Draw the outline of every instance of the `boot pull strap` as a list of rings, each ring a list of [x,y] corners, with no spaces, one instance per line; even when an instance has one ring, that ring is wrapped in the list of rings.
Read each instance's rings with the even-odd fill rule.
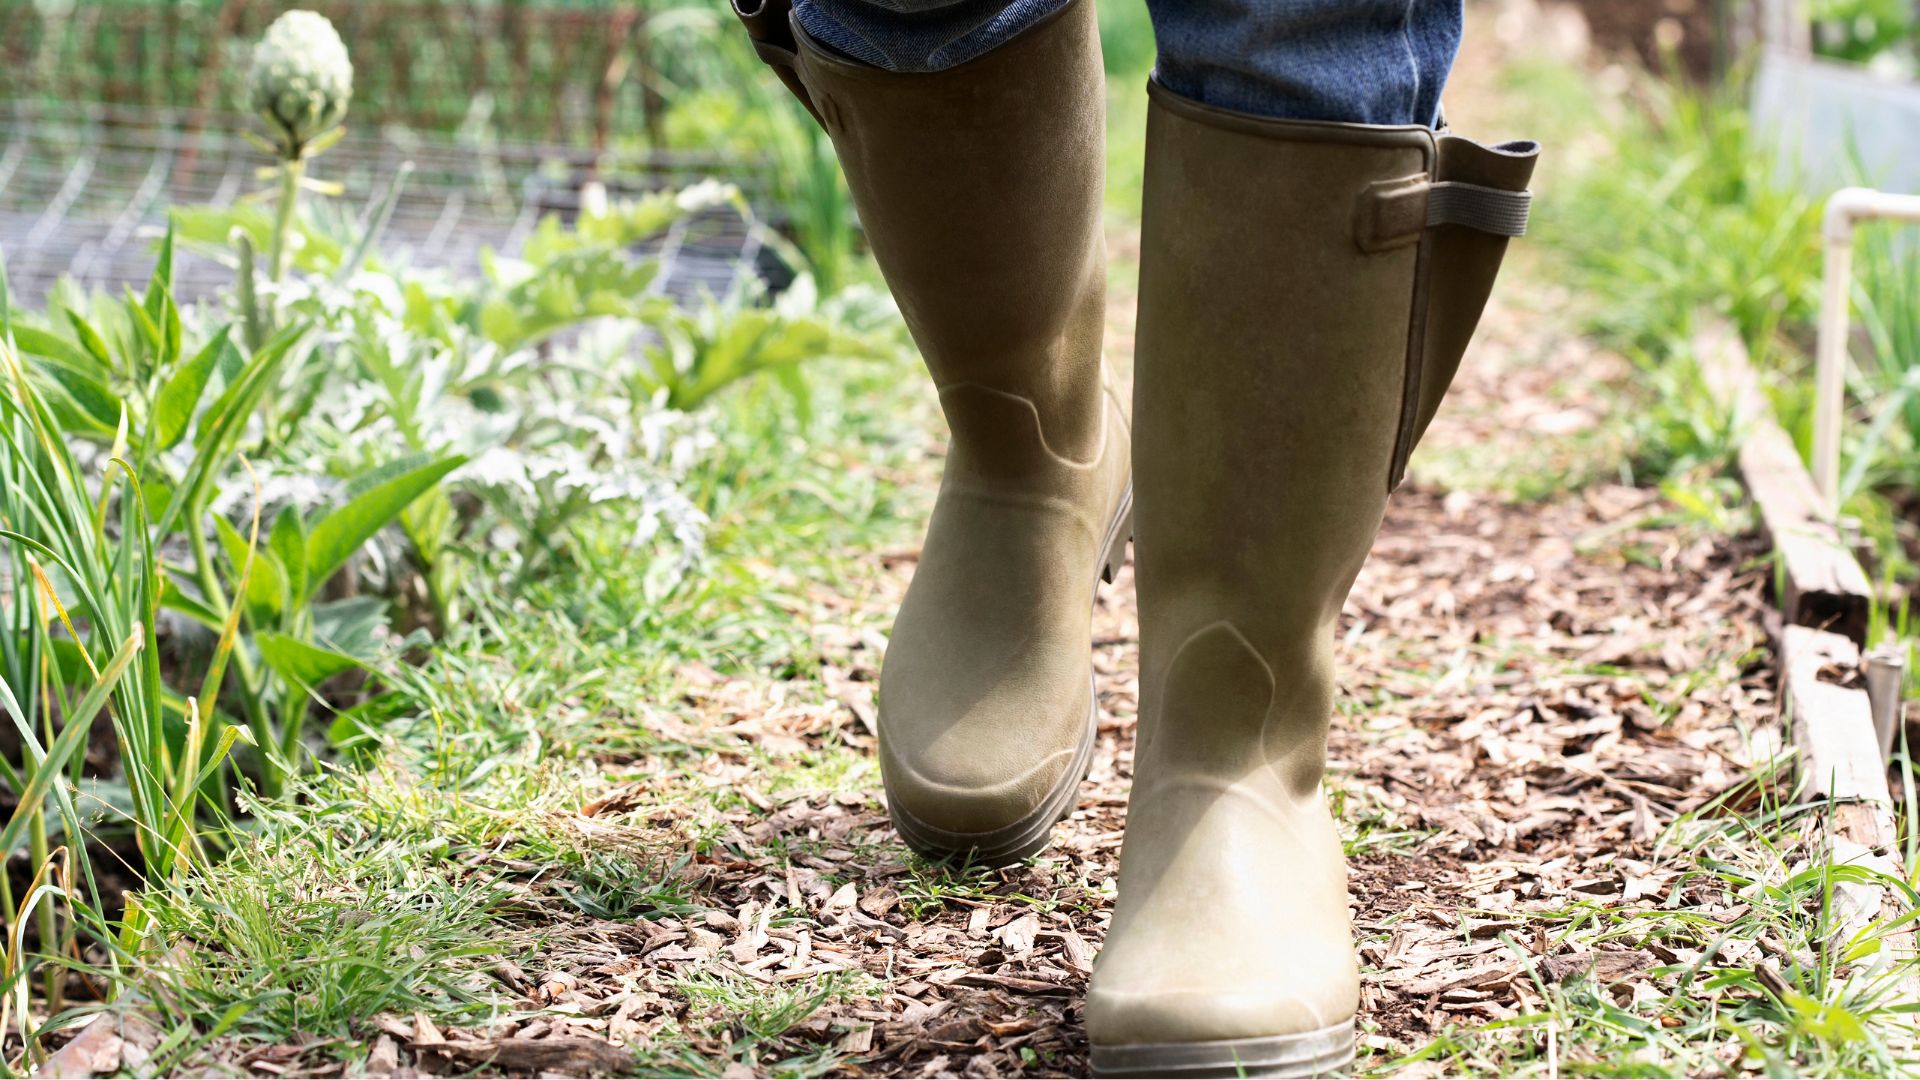
[[[1458,225],[1493,235],[1512,238],[1526,234],[1533,195],[1524,189],[1516,191],[1459,181],[1431,181],[1425,174],[1372,183],[1362,193],[1356,205],[1354,228],[1355,241],[1363,251],[1376,252],[1407,245],[1417,240],[1427,229],[1445,225]]]
[[[1458,225],[1493,235],[1514,238],[1526,235],[1533,195],[1527,190],[1513,191],[1464,182],[1442,181],[1427,185],[1426,226]]]
[[[823,128],[825,124],[798,72],[798,46],[790,20],[791,0],[731,0],[732,9],[745,27],[757,56],[772,68],[777,77]]]

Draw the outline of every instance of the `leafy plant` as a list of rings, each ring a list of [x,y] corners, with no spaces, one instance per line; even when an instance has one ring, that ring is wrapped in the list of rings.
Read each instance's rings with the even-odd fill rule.
[[[324,598],[323,591],[356,550],[463,460],[455,456],[397,461],[350,478],[332,505],[309,517],[299,507],[283,507],[263,536],[250,535],[215,509],[216,499],[241,479],[243,448],[272,453],[254,419],[270,411],[285,367],[302,354],[308,327],[296,322],[250,353],[225,325],[192,342],[171,299],[173,238],[168,234],[145,297],[129,296],[119,303],[92,297],[85,307],[103,318],[97,324],[74,307],[64,308],[64,331],[21,323],[15,331],[43,392],[58,401],[51,437],[103,442],[133,475],[160,544],[177,537],[190,557],[167,575],[173,584],[157,602],[214,635],[232,652],[213,664],[200,696],[204,709],[218,708],[225,694],[252,733],[264,789],[276,793],[299,764],[298,747],[309,698],[320,681],[372,659],[384,614],[380,601]]]
[[[1915,12],[1908,0],[1814,0],[1808,6],[1806,14],[1811,23],[1815,50],[1822,55],[1858,63],[1865,63],[1911,49],[1915,33]],[[1910,53],[1897,60],[1910,65],[1912,58]]]
[[[650,325],[658,340],[643,347],[644,360],[625,375],[629,391],[638,400],[661,399],[671,408],[694,411],[731,383],[762,373],[772,373],[805,409],[807,392],[800,365],[807,361],[827,358],[884,359],[900,353],[897,336],[881,330],[891,310],[875,293],[853,290],[823,305],[815,294],[811,280],[804,277],[770,303],[763,303],[763,287],[756,281],[744,282],[720,298],[704,294],[693,309],[670,308]]]
[[[147,508],[156,493],[142,489],[125,410],[110,450],[81,461],[62,426],[61,411],[51,403],[18,343],[4,272],[0,269],[0,450],[0,703],[13,725],[18,755],[0,758],[0,779],[14,805],[0,833],[0,852],[11,853],[25,841],[33,873],[29,894],[16,898],[0,874],[0,909],[12,929],[31,913],[37,921],[41,951],[50,957],[75,951],[73,936],[83,923],[97,944],[115,943],[108,919],[113,896],[95,873],[92,849],[101,830],[118,830],[109,807],[123,807],[148,882],[167,882],[203,855],[196,823],[201,790],[245,731],[226,724],[212,712],[217,676],[185,698],[164,683],[157,645],[165,579]],[[81,799],[85,752],[97,719],[106,715],[120,759],[118,774],[108,780],[120,797]],[[179,436],[177,380],[164,380],[153,414],[141,428],[145,447]],[[138,946],[144,926],[137,909],[128,912],[117,940],[122,947]],[[58,965],[47,968],[46,996],[56,1010],[62,996]],[[234,646],[229,625],[210,664],[214,671],[224,665]],[[19,978],[28,961],[8,947],[6,973]],[[169,306],[162,288],[149,292],[166,326]],[[72,914],[64,923],[55,917],[56,901]],[[166,331],[148,346],[168,350]]]
[[[670,146],[727,150],[760,167],[764,180],[763,200],[783,215],[773,223],[785,231],[821,292],[830,296],[853,280],[860,246],[857,217],[830,139],[805,109],[766,69],[732,19],[703,12],[670,23],[671,33],[692,38],[699,52],[712,56],[725,75],[714,87],[689,87],[687,97],[667,118]]]
[[[1614,152],[1606,168],[1585,169],[1565,196],[1542,203],[1547,216],[1540,233],[1569,253],[1579,283],[1600,300],[1593,312],[1595,326],[1610,342],[1659,354],[1675,340],[1685,340],[1698,310],[1717,312],[1732,320],[1758,363],[1768,363],[1782,344],[1782,329],[1799,332],[1815,319],[1820,268],[1818,245],[1819,203],[1778,179],[1772,155],[1763,153],[1745,110],[1724,92],[1649,82],[1643,109],[1629,115],[1611,136]]]
[[[307,160],[339,141],[353,89],[353,67],[344,44],[329,20],[313,11],[291,10],[278,17],[255,47],[249,78],[250,105],[272,133],[268,147],[280,162],[273,173],[280,181],[280,193],[268,253],[268,279],[276,282],[285,274],[290,226],[296,215],[300,193],[308,183],[305,173]]]

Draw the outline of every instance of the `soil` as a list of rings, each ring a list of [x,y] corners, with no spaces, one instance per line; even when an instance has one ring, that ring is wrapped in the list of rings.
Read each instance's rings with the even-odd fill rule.
[[[1566,326],[1568,304],[1523,256],[1509,272],[1453,393],[1390,512],[1339,626],[1341,697],[1330,740],[1329,780],[1348,835],[1352,908],[1363,972],[1362,1054],[1377,1062],[1419,1047],[1449,1026],[1509,1018],[1528,1008],[1531,976],[1551,980],[1582,970],[1619,980],[1650,964],[1655,942],[1589,950],[1553,946],[1525,917],[1584,900],[1619,912],[1712,903],[1665,869],[1654,848],[1664,825],[1730,790],[1778,745],[1765,651],[1765,574],[1757,542],[1704,526],[1651,490],[1598,479],[1618,473],[1619,389],[1630,370]],[[949,881],[915,870],[886,822],[876,773],[859,790],[762,796],[755,746],[776,753],[831,743],[869,748],[880,642],[833,624],[815,629],[831,701],[792,699],[781,685],[691,670],[685,741],[715,746],[701,780],[746,792],[754,804],[731,815],[719,851],[689,868],[711,913],[644,924],[575,924],[528,998],[575,1013],[537,1032],[644,1047],[662,1028],[708,1029],[675,992],[676,981],[713,963],[772,986],[832,971],[863,972],[882,988],[877,997],[829,1002],[756,1059],[766,1063],[816,1044],[850,1054],[844,1075],[1084,1075],[1087,1065],[1080,1001],[1106,926],[1125,825],[1138,690],[1137,624],[1131,566],[1099,598],[1093,631],[1102,725],[1088,782],[1048,852],[1030,865]],[[912,576],[915,551],[872,554],[873,590],[822,599],[824,606],[890,609]],[[1456,129],[1490,113],[1494,63],[1469,56],[1448,95]],[[1123,369],[1131,350],[1131,296],[1115,292],[1109,348]],[[1503,495],[1522,472],[1578,478],[1540,499]],[[808,916],[785,926],[767,921],[776,905]],[[405,1023],[390,1032],[399,1047],[421,1045]],[[1508,944],[1517,937],[1535,953],[1524,968]],[[1116,235],[1121,259],[1138,250],[1136,235]],[[771,849],[777,842],[810,851],[794,858]],[[737,1057],[719,1042],[695,1050]]]
[[[1629,938],[1588,950],[1553,944],[1537,929],[1580,900],[1617,913],[1714,902],[1667,868],[1655,848],[1665,825],[1731,790],[1777,746],[1764,637],[1766,571],[1757,545],[1679,511],[1657,491],[1608,481],[1623,365],[1564,326],[1566,303],[1522,260],[1509,274],[1453,394],[1399,493],[1338,626],[1341,693],[1330,740],[1329,782],[1350,849],[1349,890],[1362,970],[1362,1054],[1377,1062],[1419,1047],[1453,1024],[1476,1025],[1526,1012],[1534,983],[1582,972],[1617,981],[1652,963],[1659,944]],[[701,1032],[691,1049],[710,1058],[770,1063],[828,1047],[847,1054],[842,1075],[1085,1075],[1081,999],[1107,924],[1126,816],[1138,694],[1137,622],[1131,566],[1099,598],[1093,625],[1101,723],[1092,769],[1074,811],[1039,860],[1004,871],[945,875],[916,868],[887,823],[876,771],[854,785],[766,794],[763,762],[812,747],[872,748],[872,696],[883,642],[841,620],[814,627],[825,689],[687,667],[685,700],[643,720],[672,741],[709,748],[696,781],[739,793],[747,805],[726,814],[715,843],[683,869],[699,912],[630,923],[561,916],[561,904],[529,904],[544,967],[504,965],[497,977],[545,1015],[480,1031],[440,1031],[424,1018],[382,1017],[367,1075],[475,1069],[568,1074],[621,1070],[618,1047],[645,1048],[667,1031]],[[873,991],[795,1006],[804,1020],[773,1044],[747,1048],[734,1005],[687,995],[686,981],[720,970],[771,993],[842,973]],[[675,813],[634,821],[648,789],[683,781],[684,758],[619,762],[630,783],[587,804],[575,821],[585,838],[655,844],[679,827]],[[912,576],[915,551],[871,553],[867,589],[814,597],[824,609],[889,611]],[[1540,470],[1584,479],[1538,499],[1512,497],[1515,475]],[[1130,297],[1112,305],[1115,357],[1131,350]]]
[[[1756,542],[1707,529],[1648,489],[1597,482],[1531,502],[1420,479],[1401,488],[1339,625],[1342,694],[1333,727],[1328,782],[1348,835],[1352,908],[1363,968],[1362,1053],[1381,1061],[1419,1047],[1453,1024],[1479,1024],[1527,1011],[1533,981],[1584,972],[1619,981],[1654,963],[1660,944],[1629,938],[1596,950],[1550,944],[1546,934],[1579,901],[1616,913],[1713,904],[1657,856],[1664,826],[1732,789],[1777,747],[1764,647],[1765,573]],[[844,1075],[1084,1075],[1087,1065],[1080,1002],[1105,930],[1126,816],[1138,691],[1137,624],[1130,566],[1099,598],[1093,630],[1102,722],[1089,781],[1046,855],[1026,866],[972,876],[917,872],[887,824],[875,773],[858,789],[764,796],[758,755],[833,744],[869,748],[879,642],[835,624],[816,627],[830,701],[790,697],[782,685],[688,669],[690,692],[675,738],[713,746],[700,781],[745,793],[751,805],[729,815],[718,849],[689,868],[708,914],[639,924],[573,923],[551,950],[552,969],[529,981],[528,1003],[564,1006],[572,1018],[540,1021],[536,1041],[559,1036],[644,1047],[663,1028],[726,1030],[724,1007],[689,1014],[677,981],[715,965],[771,987],[832,972],[865,972],[880,993],[822,1005],[759,1061],[829,1045],[854,1056]],[[1578,446],[1604,453],[1612,381],[1627,370],[1554,323],[1559,297],[1524,273],[1489,314],[1481,345],[1431,436],[1436,456],[1478,455],[1493,477]],[[914,551],[873,553],[874,592],[825,602],[890,608],[912,576]],[[626,805],[618,790],[586,810],[607,817]],[[624,762],[636,793],[650,785],[645,762]],[[424,1047],[396,1022],[397,1046]],[[694,1048],[718,1056],[740,1049],[716,1042]],[[427,1049],[416,1061],[458,1064]],[[776,907],[805,917],[773,924]],[[1533,953],[1516,961],[1514,939]]]

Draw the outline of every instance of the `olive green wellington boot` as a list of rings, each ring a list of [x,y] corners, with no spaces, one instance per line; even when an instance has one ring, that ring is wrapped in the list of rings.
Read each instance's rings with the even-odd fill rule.
[[[1085,1015],[1096,1073],[1118,1076],[1313,1075],[1342,1071],[1352,1059],[1358,991],[1343,855],[1321,788],[1334,686],[1332,648],[1336,619],[1380,524],[1389,493],[1453,374],[1490,290],[1508,238],[1524,231],[1534,143],[1487,147],[1423,128],[1274,121],[1210,108],[1153,86],[1149,120],[1135,385],[1136,565],[1141,628],[1142,704],[1115,917],[1094,971]]]
[[[940,73],[890,73],[832,54],[766,5],[741,12],[759,50],[818,117],[831,137],[873,251],[932,375],[952,434],[945,472],[919,563],[891,634],[878,690],[880,759],[892,818],[903,839],[925,856],[1003,865],[1037,852],[1072,806],[1091,754],[1095,728],[1090,619],[1096,581],[1116,569],[1130,535],[1129,429],[1119,393],[1104,365],[1104,80],[1093,0],[1079,0],[986,56]]]

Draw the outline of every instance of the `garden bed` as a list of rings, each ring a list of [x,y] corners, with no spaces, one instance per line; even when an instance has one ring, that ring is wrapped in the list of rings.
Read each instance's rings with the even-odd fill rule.
[[[1076,1074],[1086,1067],[1079,1004],[1110,913],[1132,758],[1139,667],[1131,569],[1101,595],[1094,622],[1101,727],[1088,787],[1046,856],[1004,872],[933,867],[912,858],[887,825],[873,752],[876,673],[942,460],[936,403],[858,249],[817,132],[748,126],[786,139],[764,196],[791,213],[798,245],[764,234],[805,276],[777,297],[752,287],[674,304],[660,288],[673,229],[729,207],[747,234],[765,217],[719,186],[561,210],[479,275],[344,256],[315,210],[288,267],[181,312],[170,284],[10,318],[33,374],[8,372],[5,515],[44,524],[66,561],[39,591],[8,588],[7,687],[59,680],[52,716],[109,716],[128,767],[49,786],[49,809],[9,833],[16,863],[66,891],[13,887],[0,900],[61,956],[34,956],[24,1021],[6,1025],[10,1061],[54,1050],[72,1072],[317,1074]],[[1625,109],[1581,68],[1521,68],[1481,22],[1448,100],[1463,130],[1489,130],[1515,100],[1574,103],[1549,130],[1541,241],[1522,245],[1340,621],[1342,679],[1327,782],[1349,857],[1364,992],[1362,1071],[1376,1074],[1903,1073],[1916,1065],[1914,1027],[1888,920],[1845,923],[1829,899],[1862,882],[1825,858],[1821,809],[1793,779],[1766,632],[1771,566],[1727,468],[1734,442],[1675,342],[1702,289],[1724,296],[1744,335],[1767,341],[1800,310],[1791,281],[1757,281],[1735,209],[1803,210],[1747,183],[1767,163],[1697,154],[1715,184],[1676,188],[1687,222],[1612,212],[1646,195],[1629,128],[1596,130]],[[176,217],[179,243],[223,267],[280,246],[230,206]],[[111,832],[146,882],[123,921],[61,840],[77,830]],[[1124,371],[1131,343],[1137,194],[1116,188],[1110,358]],[[384,132],[316,159],[355,185],[346,225],[378,201]],[[440,220],[456,152],[421,156],[425,205],[395,222]],[[12,583],[54,563],[40,548],[9,540]],[[86,699],[92,662],[124,682],[108,712]],[[1539,63],[1523,6],[1508,7],[1505,42]],[[1116,81],[1116,116],[1139,119],[1141,71]],[[201,808],[138,800],[149,772]],[[1920,842],[1903,819],[1895,835],[1904,875]],[[172,514],[147,555],[143,513]],[[1567,222],[1607,226],[1602,248]],[[567,172],[547,192],[589,190]],[[1686,250],[1696,232],[1730,250]]]

